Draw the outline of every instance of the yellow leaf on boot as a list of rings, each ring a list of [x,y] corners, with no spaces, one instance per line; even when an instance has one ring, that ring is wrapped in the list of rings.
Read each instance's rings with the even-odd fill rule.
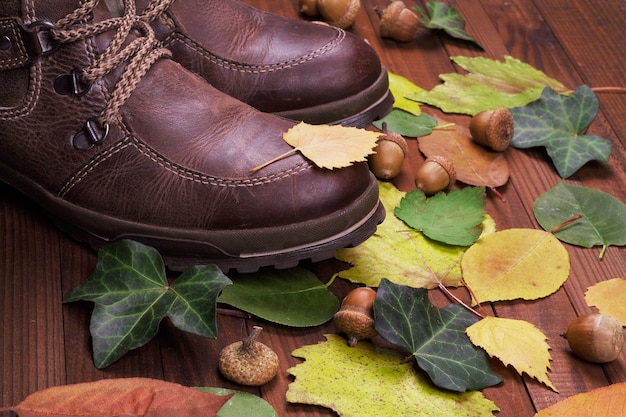
[[[538,329],[530,323],[526,321],[492,317],[487,317],[480,320],[466,329],[467,334],[473,344],[482,348],[492,357],[497,357],[503,364],[512,366],[520,374],[525,373],[543,383],[554,391],[558,392],[547,376],[550,367],[549,363],[551,359],[549,352],[549,346],[546,342],[546,336]]]
[[[600,282],[588,288],[585,294],[586,303],[590,306],[596,307],[600,313],[609,315],[615,318],[624,326],[626,326],[626,280],[622,278],[617,278]]]

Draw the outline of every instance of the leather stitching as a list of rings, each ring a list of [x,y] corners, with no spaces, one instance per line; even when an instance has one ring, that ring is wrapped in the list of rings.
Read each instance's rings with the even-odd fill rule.
[[[20,107],[11,108],[10,110],[0,110],[0,120],[9,120],[17,117],[21,117],[30,113],[34,108],[38,100],[41,89],[42,76],[41,71],[41,65],[39,62],[32,66],[30,72],[30,80],[34,82],[29,83],[29,88],[27,96],[24,98],[23,103]]]
[[[342,42],[345,37],[345,32],[341,29],[337,29],[337,35],[334,39],[323,46],[305,55],[289,60],[272,64],[265,64],[261,65],[240,63],[220,57],[206,50],[199,44],[179,33],[175,32],[168,36],[163,42],[166,47],[177,41],[181,42],[210,61],[214,64],[225,69],[242,73],[255,74],[274,72],[295,67],[301,65],[318,57],[336,48]]]
[[[86,165],[69,179],[61,189],[58,195],[62,198],[76,185],[84,179],[98,166],[112,157],[119,152],[129,147],[133,147],[143,155],[161,167],[185,180],[195,182],[204,185],[233,188],[242,187],[252,187],[266,184],[286,178],[311,168],[309,163],[304,162],[294,167],[276,174],[258,177],[235,179],[224,179],[203,174],[180,166],[168,160],[160,155],[143,142],[133,136],[117,143],[112,147],[97,155]]]
[[[0,60],[0,69],[9,69],[24,65],[28,62],[28,54],[27,52],[19,31],[14,20],[8,21],[4,19],[0,19],[0,29],[10,31],[11,37],[17,49],[18,54],[6,59]]]

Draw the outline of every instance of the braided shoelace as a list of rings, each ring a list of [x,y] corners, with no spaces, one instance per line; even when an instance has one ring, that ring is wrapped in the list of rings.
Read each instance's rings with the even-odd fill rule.
[[[174,0],[152,0],[148,4],[140,15],[141,19],[147,22],[151,22],[155,20],[170,7]]]
[[[139,18],[136,14],[135,0],[123,0],[124,12],[121,17],[114,17],[100,22],[88,23],[88,17],[101,0],[84,0],[79,8],[55,23],[55,28],[51,30],[51,35],[59,43],[69,43],[88,38],[108,31],[115,30],[115,34],[107,48],[103,51],[91,65],[83,69],[80,75],[80,82],[90,85],[110,72],[123,63],[128,62],[123,72],[115,86],[105,108],[97,119],[101,126],[107,126],[119,120],[119,109],[130,96],[137,85],[153,64],[161,58],[171,56],[170,51],[163,47],[146,21]],[[138,30],[141,36],[124,45],[126,40],[132,29]],[[157,4],[155,10],[161,10]]]

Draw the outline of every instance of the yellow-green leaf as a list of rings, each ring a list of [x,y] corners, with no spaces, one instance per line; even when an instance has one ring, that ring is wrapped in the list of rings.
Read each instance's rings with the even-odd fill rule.
[[[494,403],[487,399],[478,391],[455,393],[438,389],[422,374],[416,371],[412,364],[406,363],[401,355],[393,351],[381,349],[366,341],[362,341],[353,347],[349,347],[344,339],[337,335],[326,335],[327,341],[314,345],[305,346],[295,350],[292,355],[306,360],[288,370],[296,379],[289,386],[286,396],[288,402],[319,405],[332,409],[343,417],[400,416],[411,416],[436,417],[444,415],[448,417],[468,417],[493,416],[493,412],[498,410]]]
[[[618,320],[624,326],[626,326],[626,280],[622,278],[616,278],[606,281],[600,282],[588,288],[585,294],[585,299],[588,305],[597,308],[600,313],[612,316]]]
[[[508,229],[491,234],[480,239],[465,252],[462,262],[462,267],[465,281],[472,290],[475,298],[473,303],[520,299],[532,300],[545,297],[557,291],[569,276],[569,256],[563,245],[549,232],[531,229]]]
[[[400,205],[400,201],[406,194],[388,182],[379,182],[380,197],[386,211],[387,216],[374,235],[357,247],[341,249],[336,254],[337,259],[350,263],[352,267],[339,273],[339,277],[374,287],[378,287],[383,276],[394,283],[412,287],[429,289],[437,287],[440,283],[446,286],[462,286],[462,277],[460,263],[466,247],[448,245],[428,239],[421,232],[413,230],[395,216],[394,209]],[[495,230],[495,222],[487,215],[483,224],[483,235],[491,233]]]
[[[419,103],[415,101],[407,99],[406,96],[419,93],[424,90],[422,88],[416,85],[406,78],[388,71],[389,85],[389,89],[395,99],[393,106],[395,108],[403,110],[416,116],[420,115],[422,111]]]
[[[466,332],[473,344],[483,348],[491,357],[496,357],[506,366],[511,365],[520,374],[525,373],[543,383],[555,391],[557,391],[547,375],[550,365],[551,357],[549,351],[549,346],[546,342],[546,336],[538,329],[530,323],[525,321],[493,317],[486,317],[467,328]]]
[[[626,415],[626,403],[623,398],[626,398],[626,382],[620,383],[596,389],[589,392],[578,394],[568,398],[538,412],[534,417],[561,417],[565,416],[570,417],[616,417]]]

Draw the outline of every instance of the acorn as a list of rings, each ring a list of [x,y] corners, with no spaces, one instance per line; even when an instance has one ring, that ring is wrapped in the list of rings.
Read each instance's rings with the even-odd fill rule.
[[[406,7],[402,0],[394,0],[385,9],[381,11],[377,9],[381,19],[379,25],[379,29],[381,37],[393,39],[402,42],[407,42],[415,39],[423,29],[418,15]]]
[[[345,29],[352,26],[361,7],[360,0],[317,0],[317,9],[319,13],[326,22],[331,25],[340,28]]]
[[[374,319],[373,306],[376,296],[376,291],[369,287],[358,287],[349,292],[343,300],[340,309],[333,317],[334,324],[338,331],[344,333],[348,338],[348,346],[353,347],[359,340],[373,338],[378,334],[374,327]]]
[[[513,137],[514,131],[514,120],[512,115],[508,108],[503,107],[496,110],[488,110],[482,111],[473,116],[470,122],[469,129],[472,137],[474,141],[495,151],[500,152],[504,151],[509,145]]]
[[[449,188],[456,182],[456,173],[453,165],[449,160],[442,156],[435,155],[428,158],[425,161],[416,172],[415,181],[417,188],[421,190],[427,195],[431,195]]]
[[[408,148],[406,140],[400,134],[393,132],[388,132],[378,137],[377,145],[375,149],[375,153],[368,158],[368,161],[370,169],[378,179],[385,180],[389,180],[394,178],[400,173],[404,159],[408,153]]]
[[[274,351],[266,345],[256,340],[262,329],[260,326],[254,326],[250,334],[244,340],[233,343],[227,346],[220,352],[218,366],[222,375],[231,381],[242,385],[253,386],[259,386],[267,383],[275,377],[278,371],[279,362],[278,357]]]
[[[605,363],[613,361],[619,356],[624,344],[624,337],[621,323],[614,317],[598,313],[590,313],[577,318],[571,323],[563,337],[567,339],[570,349],[579,357],[590,362],[599,363]]]
[[[306,16],[311,17],[317,17],[320,15],[319,11],[317,7],[317,0],[299,0],[299,5],[300,13]]]

